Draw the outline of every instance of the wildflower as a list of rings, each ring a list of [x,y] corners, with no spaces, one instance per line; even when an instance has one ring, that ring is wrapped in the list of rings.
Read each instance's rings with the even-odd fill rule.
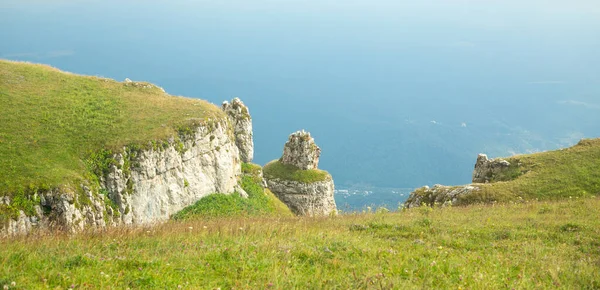
[[[436,261],[432,261],[430,264],[431,268],[432,267],[436,265]]]
[[[243,231],[244,230],[241,226],[239,229],[239,230]]]
[[[3,288],[4,290],[8,290],[9,288],[9,286],[8,285],[4,285]]]
[[[188,227],[189,230],[193,230],[193,227],[189,226],[191,227]]]
[[[204,229],[207,229],[207,226],[203,226]]]
[[[16,282],[14,281],[12,281],[11,284],[12,287],[16,287]]]

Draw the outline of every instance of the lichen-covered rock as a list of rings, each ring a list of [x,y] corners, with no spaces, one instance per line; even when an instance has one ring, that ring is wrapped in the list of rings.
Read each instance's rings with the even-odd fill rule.
[[[279,161],[273,161],[272,168],[269,165],[265,166],[265,173],[264,177],[268,188],[296,215],[317,216],[336,214],[337,210],[334,198],[334,183],[332,177],[326,172],[317,169],[321,150],[315,143],[309,132],[301,131],[291,134],[284,148],[283,155]],[[298,176],[312,175],[321,177],[318,178],[298,178]],[[266,172],[267,169],[275,172]],[[277,172],[279,170],[284,172]]]
[[[305,183],[294,181],[278,179],[266,179],[268,188],[285,204],[289,207],[292,212],[297,215],[308,216],[325,216],[337,213],[333,192],[334,194],[334,186],[333,179],[329,178],[328,180],[311,183]]]
[[[509,170],[511,164],[507,161],[502,159],[488,159],[487,154],[479,154],[477,159],[473,173],[472,180],[473,183],[488,183],[492,181],[494,177],[499,175]]]
[[[231,102],[223,101],[222,107],[223,111],[227,114],[230,119],[234,129],[235,141],[240,153],[240,158],[242,162],[249,163],[253,160],[254,150],[253,135],[252,120],[247,107],[239,98],[234,98]]]
[[[293,165],[303,170],[317,169],[321,152],[321,149],[316,145],[314,140],[309,133],[303,130],[294,133],[290,135],[288,140],[285,145],[283,155],[280,161],[285,164]]]
[[[454,205],[458,204],[461,197],[471,194],[472,192],[480,190],[480,188],[474,185],[458,186],[450,186],[436,185],[432,188],[425,186],[412,192],[404,205],[407,208],[418,207],[422,205],[432,206],[435,205]]]

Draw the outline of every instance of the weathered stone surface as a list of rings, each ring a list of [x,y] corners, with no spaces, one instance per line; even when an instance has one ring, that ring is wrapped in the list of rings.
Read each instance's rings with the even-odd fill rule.
[[[214,193],[232,193],[237,185],[237,178],[241,173],[241,166],[238,149],[227,133],[228,123],[223,121],[215,123],[215,126],[204,126],[198,127],[193,135],[183,141],[183,151],[173,144],[165,149],[142,151],[134,157],[126,153],[117,155],[116,159],[119,165],[112,166],[104,181],[104,185],[109,192],[110,197],[117,204],[122,215],[122,221],[126,224],[144,224],[166,220],[171,215],[205,196]],[[131,160],[132,167],[128,176],[124,166],[127,159]]]
[[[23,211],[19,211],[19,216],[16,220],[10,219],[0,233],[0,237],[5,237],[10,236],[17,235],[30,232],[37,224],[37,217],[30,217],[26,215]]]
[[[314,140],[309,133],[303,130],[294,133],[290,135],[288,140],[285,145],[283,155],[281,159],[281,163],[293,165],[303,170],[317,169],[321,152],[321,149],[316,145]]]
[[[39,205],[35,205],[35,214],[30,216],[26,215],[24,211],[19,211],[19,215],[16,220],[10,218],[3,227],[5,228],[0,228],[0,237],[24,234],[28,233],[36,228],[51,230],[63,230],[69,232],[75,232],[80,231],[87,227],[105,227],[108,221],[112,225],[121,223],[118,219],[113,220],[114,211],[107,212],[107,208],[103,195],[92,194],[87,186],[82,186],[80,196],[69,191],[65,191],[53,190],[37,195],[40,201]],[[10,205],[10,198],[5,197],[5,204]],[[46,213],[42,212],[42,207],[45,209]]]
[[[252,120],[247,107],[239,98],[235,98],[230,102],[225,101],[222,105],[222,109],[229,117],[234,128],[235,142],[239,150],[241,161],[249,164],[253,159],[254,150],[253,135]]]
[[[337,210],[334,198],[334,182],[329,174],[325,180],[321,180],[314,182],[303,182],[292,180],[286,180],[274,177],[269,178],[265,175],[266,186],[285,204],[289,207],[291,211],[297,215],[318,216],[336,214]],[[299,131],[290,135],[289,139],[285,145],[281,162],[287,164],[295,166],[299,170],[317,170],[318,163],[321,150],[315,143],[309,132]]]
[[[306,216],[323,216],[336,214],[337,210],[333,194],[334,192],[334,184],[332,178],[325,181],[310,183],[306,183],[277,179],[269,179],[266,181],[268,187],[281,201],[287,205],[294,214]]]
[[[487,183],[492,181],[493,177],[504,172],[509,169],[510,165],[508,161],[501,159],[488,159],[487,154],[479,154],[477,159],[473,173],[472,182],[475,183]]]
[[[173,214],[203,197],[213,193],[233,193],[236,189],[238,178],[241,174],[241,164],[237,146],[230,136],[228,120],[222,120],[211,125],[198,127],[195,132],[180,143],[173,140],[164,148],[153,149],[121,153],[113,156],[117,164],[110,167],[108,174],[101,179],[102,194],[95,192],[83,185],[77,193],[60,189],[55,189],[40,195],[40,203],[36,208],[36,214],[30,217],[21,212],[16,220],[10,219],[3,224],[0,220],[0,236],[26,234],[35,228],[50,229],[59,229],[74,232],[90,227],[102,227],[123,224],[149,224],[166,220]],[[0,203],[10,204],[10,197],[0,197]]]
[[[454,205],[458,203],[460,197],[467,195],[479,190],[479,187],[473,185],[459,186],[450,186],[436,185],[432,188],[425,186],[418,189],[411,193],[404,205],[408,208],[418,207],[424,204],[429,206],[438,205]]]

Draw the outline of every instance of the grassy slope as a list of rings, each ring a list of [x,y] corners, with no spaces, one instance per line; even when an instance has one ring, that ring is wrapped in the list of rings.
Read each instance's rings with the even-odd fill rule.
[[[264,171],[265,177],[272,178],[279,178],[279,179],[296,181],[306,183],[312,183],[326,180],[331,179],[331,175],[326,171],[321,170],[317,169],[311,170],[302,170],[292,165],[284,164],[277,160],[275,160],[270,162],[264,166]]]
[[[0,102],[2,109],[0,116],[0,196],[29,188],[45,188],[72,184],[84,179],[89,172],[84,161],[89,154],[102,148],[119,149],[128,144],[145,144],[152,140],[163,140],[176,134],[179,128],[198,124],[210,118],[219,118],[224,116],[217,107],[204,101],[170,96],[158,89],[137,87],[107,79],[82,76],[61,72],[48,66],[0,60]]]
[[[248,198],[244,198],[237,194],[217,194],[206,196],[194,204],[185,208],[172,217],[176,220],[202,219],[247,216],[293,216],[292,211],[268,190],[261,187],[262,179],[260,175],[262,168],[258,165],[254,164],[242,163],[242,169],[243,175],[240,184],[244,191],[248,194]]]
[[[482,186],[482,191],[468,197],[463,201],[468,203],[494,200],[501,201],[515,200],[519,197],[529,199],[557,199],[573,197],[581,197],[593,195],[600,195],[600,139],[585,139],[573,147],[560,150],[511,157],[506,159],[513,164],[521,164],[518,168],[520,174],[507,173],[512,176],[519,175],[515,179],[507,181],[493,183]],[[505,179],[500,175],[497,179]]]
[[[68,287],[72,285],[82,289],[111,288],[172,289],[180,285],[187,289],[236,288],[310,289],[314,288],[363,289],[461,289],[598,289],[600,285],[600,237],[599,198],[573,198],[572,200],[445,208],[418,208],[395,213],[351,215],[322,219],[300,218],[246,218],[199,220],[169,223],[149,229],[113,229],[96,234],[90,233],[73,236],[53,235],[42,238],[35,236],[4,241],[0,251],[0,285],[14,282],[22,289]]]

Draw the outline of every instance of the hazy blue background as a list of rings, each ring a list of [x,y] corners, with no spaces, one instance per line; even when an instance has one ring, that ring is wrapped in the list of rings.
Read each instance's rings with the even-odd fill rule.
[[[399,193],[421,185],[437,183],[456,184],[469,182],[476,154],[482,152],[497,156],[552,149],[573,144],[583,137],[600,137],[600,3],[596,1],[515,1],[422,0],[418,1],[379,0],[361,1],[344,0],[267,1],[263,0],[167,1],[4,1],[0,2],[0,58],[46,63],[71,72],[103,76],[118,79],[146,80],[164,87],[168,93],[206,99],[216,103],[237,96],[249,105],[254,121],[257,163],[263,164],[279,157],[288,134],[299,129],[309,129],[323,150],[321,166],[333,174],[338,188],[351,190],[337,196],[340,204],[350,201],[351,206],[380,201],[393,204],[404,199]]]

